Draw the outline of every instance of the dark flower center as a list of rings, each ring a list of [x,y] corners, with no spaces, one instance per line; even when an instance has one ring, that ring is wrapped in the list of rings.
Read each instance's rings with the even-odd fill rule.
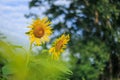
[[[35,27],[33,31],[34,36],[38,38],[40,38],[44,36],[44,29],[40,27]]]
[[[63,46],[63,40],[61,40],[57,42],[56,47],[55,47],[58,52]]]

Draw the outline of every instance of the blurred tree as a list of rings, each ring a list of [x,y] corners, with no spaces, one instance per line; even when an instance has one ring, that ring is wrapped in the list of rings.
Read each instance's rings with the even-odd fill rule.
[[[29,8],[33,8],[34,7],[38,8],[42,6],[45,7],[50,7],[43,13],[46,14],[53,22],[53,28],[55,31],[60,33],[59,36],[63,33],[69,33],[71,37],[71,40],[69,45],[69,49],[71,54],[70,59],[71,57],[70,62],[72,66],[73,75],[70,78],[70,80],[114,80],[112,79],[119,80],[120,78],[120,1],[118,0],[62,0],[31,0],[29,4]],[[34,13],[29,13],[31,14],[26,16],[28,17],[34,16]],[[68,3],[69,4],[64,4],[64,3]],[[60,2],[65,2],[63,3]],[[36,18],[36,13],[35,16]]]

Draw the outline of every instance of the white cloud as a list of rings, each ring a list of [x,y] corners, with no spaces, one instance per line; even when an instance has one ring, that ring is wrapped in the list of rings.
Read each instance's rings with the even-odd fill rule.
[[[18,12],[23,11],[29,10],[28,9],[27,5],[20,5],[13,7],[15,6],[3,5],[4,4],[0,5],[1,9],[0,7],[0,10],[4,12],[5,11],[9,11],[11,12],[20,11]]]
[[[19,3],[17,4],[22,3],[27,3],[32,0],[0,0],[0,3],[5,4],[12,4],[16,3],[14,4]]]
[[[27,22],[28,24],[31,20],[30,19],[26,19],[24,16],[24,14],[28,12],[29,10],[28,11],[28,6],[27,4],[29,0],[0,0],[0,32],[1,32],[6,35],[7,35],[8,39],[11,39],[13,41],[14,39],[14,41],[19,43],[26,44],[27,42],[27,36],[26,38],[25,33],[27,30],[26,26],[28,26]],[[25,4],[22,3],[26,2],[25,3]]]

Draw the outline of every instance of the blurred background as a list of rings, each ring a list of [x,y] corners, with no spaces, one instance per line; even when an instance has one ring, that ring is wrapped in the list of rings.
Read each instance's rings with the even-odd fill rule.
[[[71,71],[72,69],[73,75],[69,76],[69,80],[120,80],[120,1],[118,0],[0,0],[0,34],[16,44],[22,45],[26,47],[29,43],[28,38],[25,34],[25,33],[28,29],[26,28],[31,22],[33,18],[38,18],[36,17],[42,18],[46,16],[52,21],[52,25],[51,25],[54,31],[53,35],[51,38],[51,42],[57,37],[64,33],[66,33],[70,34],[71,38],[70,43],[69,41],[67,52],[70,52],[65,57],[69,63],[71,65],[70,66]],[[48,45],[50,44],[46,44],[46,46]],[[43,47],[46,48],[48,47]]]

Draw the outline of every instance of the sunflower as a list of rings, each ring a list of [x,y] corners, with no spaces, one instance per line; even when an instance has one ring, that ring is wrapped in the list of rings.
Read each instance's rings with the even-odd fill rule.
[[[52,31],[51,27],[50,26],[51,22],[47,20],[49,19],[47,18],[39,19],[38,17],[36,20],[33,20],[33,23],[28,27],[32,29],[28,32],[26,33],[28,34],[30,38],[30,42],[33,43],[35,42],[36,45],[40,45],[41,44],[49,41],[49,36],[51,35]]]
[[[53,59],[58,59],[61,52],[62,53],[66,47],[66,45],[70,39],[69,35],[64,35],[64,34],[54,42],[52,47],[50,48],[49,52],[52,53]]]

